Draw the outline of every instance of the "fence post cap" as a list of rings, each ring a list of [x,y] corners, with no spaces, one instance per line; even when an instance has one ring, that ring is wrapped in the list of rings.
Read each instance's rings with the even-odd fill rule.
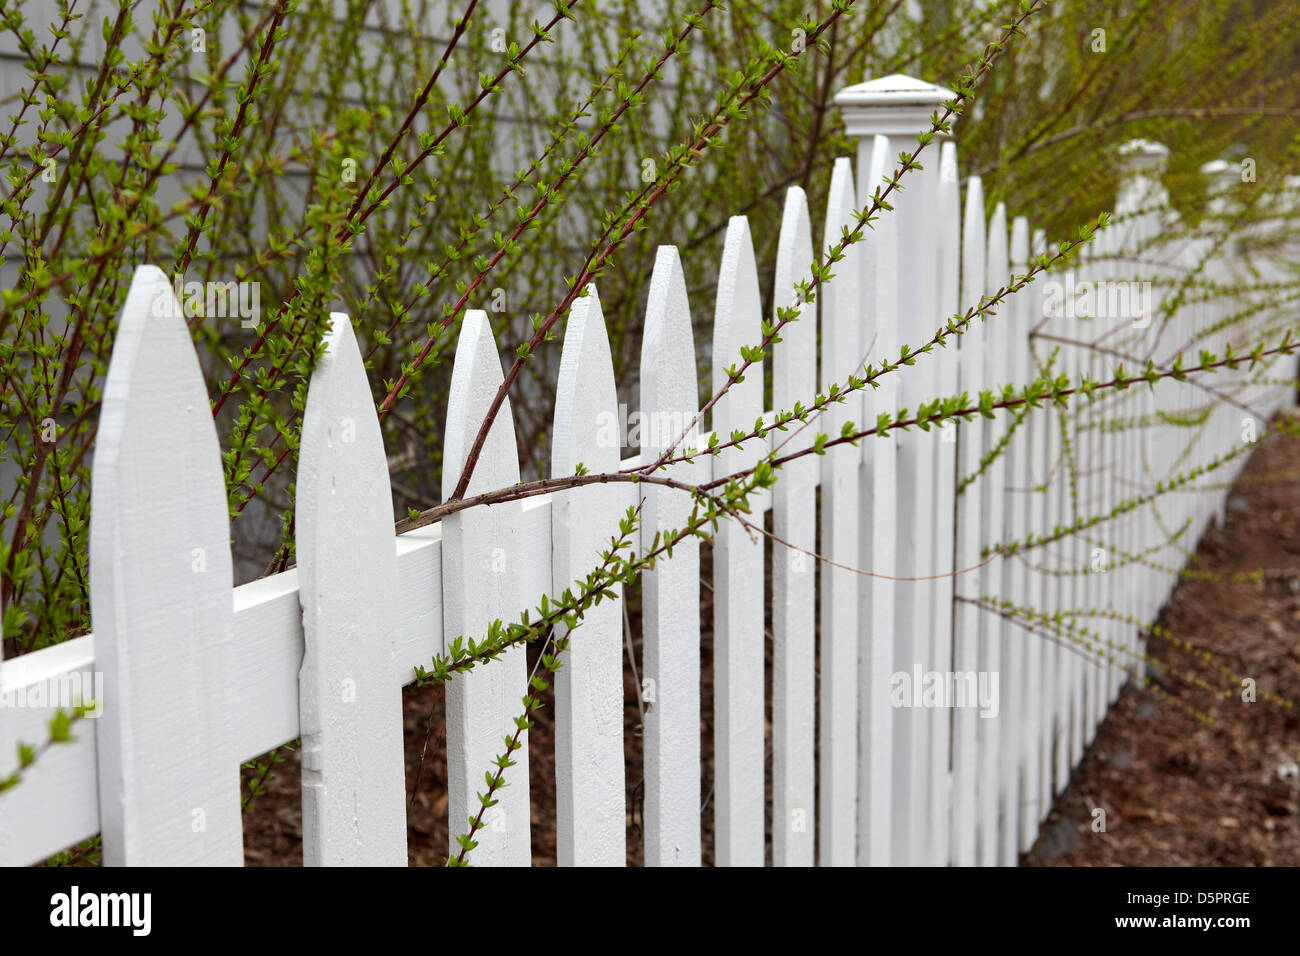
[[[890,136],[916,135],[929,129],[931,115],[956,96],[952,90],[902,74],[892,74],[847,87],[835,95],[834,102],[839,106],[848,134],[859,136],[879,134]],[[940,138],[951,134],[937,133]]]
[[[1160,143],[1143,139],[1134,139],[1121,144],[1117,150],[1120,166],[1127,172],[1144,172],[1150,170],[1162,170],[1166,163],[1170,153],[1169,148]]]
[[[1238,179],[1240,172],[1240,167],[1224,159],[1217,159],[1202,164],[1199,168],[1199,173],[1209,179],[1208,192],[1210,196],[1217,196],[1228,191]]]

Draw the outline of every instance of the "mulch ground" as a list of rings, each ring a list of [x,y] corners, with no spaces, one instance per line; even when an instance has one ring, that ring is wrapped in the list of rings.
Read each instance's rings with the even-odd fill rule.
[[[1160,665],[1152,676],[1158,691],[1126,687],[1050,815],[1025,864],[1063,866],[1300,865],[1300,586],[1300,441],[1283,437],[1261,443],[1229,494],[1223,527],[1211,525],[1188,567],[1211,576],[1181,581],[1157,621],[1170,635],[1214,656],[1214,661],[1154,636],[1147,649]],[[1219,666],[1256,681],[1256,702],[1243,702],[1241,684],[1224,675]],[[1178,674],[1197,677],[1232,694],[1224,698],[1179,679]],[[1105,832],[1093,832],[1094,808],[1105,809]],[[1259,580],[1241,580],[1244,573],[1264,571]],[[1289,707],[1269,698],[1270,694],[1293,704]]]
[[[1161,693],[1128,687],[1121,695],[1024,861],[1028,865],[1300,865],[1300,552],[1300,440],[1265,441],[1252,456],[1229,497],[1225,526],[1209,528],[1190,567],[1211,577],[1181,582],[1158,622],[1172,634],[1215,656],[1211,665],[1185,649],[1153,637],[1148,649],[1166,668],[1157,679]],[[404,693],[410,864],[441,865],[448,853],[445,727],[442,690],[409,687]],[[296,751],[284,754],[243,816],[247,865],[301,865],[300,775]],[[555,864],[553,712],[548,705],[529,734],[534,864]],[[641,864],[641,741],[636,689],[630,671],[625,678],[625,727],[629,865]],[[712,863],[711,765],[712,711],[711,636],[706,625],[701,651],[704,863]],[[1237,693],[1224,700],[1173,675],[1197,675],[1214,687],[1229,688],[1219,666],[1256,679],[1258,701],[1246,704]],[[1106,810],[1106,832],[1092,832],[1093,808]],[[702,594],[704,623],[711,619],[711,594],[706,581]],[[1231,575],[1264,569],[1262,580],[1232,581]],[[1269,694],[1297,703],[1291,709],[1269,701]],[[636,594],[628,602],[633,624],[638,623]],[[1190,712],[1214,719],[1208,725]]]

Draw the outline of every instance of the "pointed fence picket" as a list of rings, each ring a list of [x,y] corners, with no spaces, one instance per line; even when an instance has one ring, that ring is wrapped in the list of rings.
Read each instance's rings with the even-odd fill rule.
[[[489,666],[475,668],[448,682],[446,695],[449,796],[453,855],[458,854],[457,838],[469,832],[471,818],[483,823],[476,833],[476,862],[485,865],[528,865],[531,858],[527,730],[517,731],[515,719],[523,716],[522,697],[529,681],[524,647],[515,645]],[[518,545],[522,510],[516,501],[454,513],[442,522],[443,630],[449,641],[486,634],[493,619],[515,620],[521,597],[513,564],[524,558]],[[485,311],[470,310],[462,323],[451,379],[444,450],[443,495],[451,498],[484,417],[504,378],[497,347]],[[465,492],[470,495],[518,483],[519,471],[513,422],[508,399],[492,424]],[[504,751],[504,738],[517,734],[524,745],[513,754],[512,783],[496,793],[496,805],[484,806],[477,795],[486,789],[484,776]]]
[[[896,713],[890,702],[894,663],[894,637],[895,581],[883,575],[868,578],[859,593],[862,622],[869,622],[859,647],[858,865],[882,865],[894,861],[892,841],[897,765],[893,758],[893,720]],[[875,241],[862,247],[860,292],[861,327],[873,366],[896,355],[897,271],[896,224],[892,216],[883,216],[876,222]],[[875,436],[860,443],[863,462],[860,551],[860,568],[893,568],[897,543],[895,499],[896,483],[896,447],[892,436]],[[871,140],[866,163],[860,154],[857,189],[859,207],[868,207],[892,167],[891,141],[886,136],[876,135]],[[864,399],[864,421],[875,421],[880,413],[897,410],[896,383],[887,375]]]
[[[762,865],[764,861],[764,790],[765,768],[764,711],[764,538],[735,521],[719,526],[714,545],[714,733],[716,861],[718,865]],[[713,341],[713,393],[723,390],[729,380],[727,369],[740,365],[742,348],[761,342],[762,309],[757,268],[747,219],[733,216],[726,234],[718,284]],[[721,440],[751,429],[764,410],[763,362],[755,362],[712,408],[712,427]],[[773,766],[774,808],[783,807],[788,794],[788,752],[781,739],[782,712],[776,711],[778,754]],[[725,449],[716,460],[726,474],[750,467],[759,459],[756,441],[745,447]],[[773,630],[779,642],[785,632],[778,617]],[[783,863],[784,844],[773,845],[778,863]],[[784,701],[780,688],[775,692],[774,707],[780,708]],[[776,826],[773,837],[785,834],[786,827]]]
[[[645,858],[647,865],[695,866],[701,862],[700,695],[699,544],[690,537],[675,547],[671,560],[662,560],[642,575],[644,680],[648,691],[644,736],[645,758]],[[647,303],[640,378],[640,460],[648,463],[659,458],[679,434],[698,412],[694,341],[684,275],[675,247],[660,247],[655,263]],[[663,534],[686,526],[693,504],[685,493],[648,483],[643,489],[642,551],[649,551]],[[666,475],[688,482],[703,466],[681,462],[665,470]]]
[[[1009,768],[1011,796],[1004,808],[1005,831],[1001,863],[1013,865],[1020,854],[1029,851],[1037,829],[1039,735],[1041,718],[1039,700],[1041,692],[1041,641],[1020,621],[1004,628],[1005,639],[1013,649],[1018,666],[1011,684],[1015,713],[1008,721],[1012,731],[1007,753],[1015,758]],[[1035,526],[1033,518],[1035,471],[1030,453],[1036,446],[1026,439],[1033,416],[1022,410],[1007,421],[1011,436],[1006,447],[1005,524],[1007,540],[1022,542]],[[1007,381],[1022,387],[1035,377],[1031,352],[1031,337],[1037,291],[1029,287],[1006,304]],[[1004,558],[1002,584],[1006,599],[1021,609],[1035,606],[1030,569],[1023,553]],[[1020,215],[1012,221],[1009,282],[1028,273],[1030,251],[1029,221]]]
[[[1035,829],[1046,817],[1052,804],[1054,772],[1057,695],[1056,670],[1061,647],[1048,627],[1040,627],[1030,637],[1040,648],[1040,664],[1037,674],[1039,690],[1037,818],[1034,822]],[[1033,463],[1035,497],[1031,504],[1031,523],[1049,534],[1056,526],[1056,490],[1059,472],[1059,447],[1056,410],[1049,405],[1044,412],[1030,417],[1027,441]],[[1055,609],[1059,580],[1048,570],[1055,549],[1050,547],[1037,556],[1026,556],[1041,570],[1031,587],[1032,603],[1044,614],[1049,614]],[[1057,344],[1041,337],[1034,341],[1034,374],[1036,378],[1054,379],[1059,369]],[[1047,253],[1046,234],[1037,229],[1031,237],[1031,255],[1037,260]],[[1033,330],[1045,332],[1048,320],[1042,308],[1034,316]],[[1039,277],[1039,281],[1046,282],[1048,277]]]
[[[397,560],[392,544],[393,505],[381,432],[361,357],[348,316],[333,312],[324,350],[311,379],[305,409],[297,479],[296,548],[305,648],[299,679],[303,813],[303,857],[305,865],[406,865],[407,854],[401,688],[392,681],[397,647]]]
[[[1084,648],[1076,630],[1068,629],[1066,639],[1066,676],[1069,698],[1068,702],[1066,775],[1083,755],[1086,714],[1086,676],[1084,664]],[[1082,404],[1073,401],[1063,413],[1065,430],[1068,440],[1068,470],[1065,476],[1068,497],[1067,517],[1070,522],[1076,522],[1088,513],[1086,473],[1089,465],[1080,424]],[[1073,296],[1068,303],[1073,306],[1062,327],[1064,336],[1070,340],[1063,350],[1064,369],[1070,380],[1077,381],[1084,372],[1085,348],[1076,343],[1087,342],[1091,323],[1085,318],[1083,304]],[[1076,571],[1086,566],[1087,556],[1083,535],[1074,534],[1065,538],[1064,582],[1065,586],[1064,611],[1072,615],[1084,607],[1086,580]],[[1069,272],[1077,280],[1087,281],[1079,266],[1086,261],[1086,248],[1074,259]]]
[[[1109,585],[1106,605],[1118,611],[1117,619],[1110,623],[1108,638],[1110,701],[1113,705],[1133,668],[1130,645],[1131,627],[1121,618],[1130,613],[1135,582],[1131,555],[1136,553],[1135,543],[1127,539],[1130,524],[1126,515],[1118,519],[1111,532],[1115,547],[1114,561],[1107,580]],[[1107,428],[1106,432],[1105,491],[1102,508],[1108,515],[1129,492],[1121,484],[1127,460],[1127,441],[1133,429]],[[1119,232],[1111,225],[1101,230],[1099,249],[1107,264],[1103,272],[1108,281],[1122,281],[1123,274],[1116,258],[1119,254]],[[1123,570],[1114,575],[1116,561]]]
[[[619,602],[621,587],[611,597],[587,611],[569,643],[566,663],[555,677],[557,854],[559,865],[624,865],[626,861],[622,616]],[[557,386],[550,475],[557,478],[577,474],[580,465],[592,474],[618,470],[620,466],[620,441],[616,430],[618,403],[610,345],[598,294],[593,284],[572,306],[567,322]],[[623,514],[623,500],[616,487],[599,485],[557,492],[552,503],[553,593],[560,594],[591,573],[596,556],[610,547],[611,532]],[[564,637],[568,630],[563,623],[556,625],[556,636]]]
[[[778,543],[773,552],[773,860],[778,865],[813,865],[815,841],[815,621],[816,489],[819,465],[811,455],[787,464],[773,494],[773,532]],[[817,330],[815,306],[800,303],[799,318],[785,326],[773,359],[773,409],[790,409],[817,391]],[[795,307],[795,284],[809,280],[812,261],[811,219],[803,189],[793,188],[787,191],[777,252],[774,305],[776,309]],[[810,447],[818,424],[774,434],[774,448],[787,455]]]
[[[978,727],[978,710],[970,706],[953,708],[953,864],[960,866],[976,865],[979,806],[977,794],[979,768],[987,755]],[[961,300],[964,313],[980,303],[984,293],[986,271],[984,251],[985,238],[982,181],[974,175],[968,180],[962,225],[961,260]],[[981,633],[986,617],[974,602],[981,596],[972,592],[970,572],[961,579],[962,600],[954,608],[953,672],[976,676],[981,666]],[[980,551],[984,533],[978,485],[968,484],[958,493],[956,527],[956,567],[959,572],[976,568],[983,561]],[[974,396],[987,386],[984,367],[986,324],[975,317],[960,338],[958,391]],[[967,423],[957,429],[958,480],[967,481],[977,473],[984,452],[983,431],[978,422]]]
[[[913,865],[924,862],[929,792],[929,712],[923,705],[924,674],[932,670],[931,623],[931,582],[927,580],[929,545],[932,532],[935,467],[931,435],[911,428],[895,437],[895,496],[898,534],[893,566],[895,600],[894,675],[906,675],[904,698],[894,711],[894,863]],[[924,344],[918,337],[933,333],[935,259],[932,239],[936,180],[927,169],[897,198],[893,215],[897,233],[896,323],[894,347],[876,354],[882,359],[893,360],[904,343],[914,349]],[[896,408],[914,410],[934,396],[936,384],[932,362],[914,365],[896,384]]]
[[[957,445],[957,425],[947,421],[940,430],[936,453],[935,516],[931,550],[934,558],[931,574],[935,575],[934,670],[944,676],[953,670],[955,540]],[[936,198],[937,254],[936,314],[941,321],[958,314],[961,261],[961,214],[956,143],[943,142]],[[942,867],[952,861],[953,731],[951,708],[936,708],[931,728],[932,777],[935,782],[930,809],[931,852],[927,862]],[[935,396],[952,396],[958,393],[959,363],[958,342],[949,340],[934,354],[936,378]]]
[[[1063,793],[1078,750],[1076,729],[1079,717],[1077,678],[1080,672],[1078,650],[1067,627],[1058,638],[1057,675],[1058,696],[1057,759],[1056,793]],[[1073,524],[1080,516],[1077,494],[1079,465],[1075,429],[1076,403],[1057,410],[1057,524],[1064,528]],[[1077,577],[1068,572],[1077,566],[1078,537],[1066,534],[1058,544],[1058,564],[1057,610],[1066,615],[1077,607],[1075,596]],[[1078,338],[1078,320],[1068,310],[1053,325],[1057,335],[1066,340],[1059,353],[1060,373],[1071,379],[1077,379],[1079,348],[1068,343]],[[1067,286],[1065,296],[1067,304],[1073,304],[1073,297]]]
[[[846,453],[821,458],[820,551],[835,563],[820,567],[820,620],[819,745],[821,757],[818,811],[818,861],[821,865],[850,866],[856,862],[857,826],[857,727],[859,628],[859,576],[853,572],[859,558],[860,457]],[[821,431],[838,435],[847,422],[863,423],[861,391],[844,391],[850,376],[863,374],[865,346],[859,338],[860,250],[856,244],[845,249],[845,260],[821,292],[821,362],[820,391],[825,395],[838,384],[844,399],[826,410]],[[822,247],[833,248],[846,228],[853,228],[855,203],[852,164],[843,157],[833,166]]]
[[[1088,685],[1089,708],[1086,725],[1086,743],[1091,746],[1109,703],[1103,654],[1099,639],[1106,629],[1099,619],[1084,617],[1079,622],[1086,631],[1083,664]],[[1103,513],[1103,492],[1105,481],[1105,457],[1099,425],[1102,419],[1094,401],[1081,400],[1077,403],[1085,432],[1083,451],[1087,509],[1089,515]],[[1076,569],[1085,583],[1084,611],[1105,605],[1105,589],[1110,558],[1107,539],[1108,529],[1086,533],[1082,536],[1087,563]],[[1102,277],[1104,264],[1101,260],[1102,247],[1094,242],[1089,245],[1085,259],[1086,275],[1093,288],[1104,288]],[[1098,301],[1089,342],[1096,342],[1110,331],[1115,320]],[[1094,349],[1085,353],[1084,373],[1096,381],[1103,371],[1100,354]]]
[[[1176,436],[1133,425],[1160,408],[1194,416],[1205,396],[1167,381],[1029,413],[884,434],[785,463],[774,493],[752,494],[746,524],[723,519],[713,535],[713,776],[701,775],[700,543],[689,535],[640,576],[641,779],[625,766],[625,635],[619,589],[543,639],[569,639],[554,685],[555,781],[530,779],[522,699],[530,677],[522,645],[453,678],[446,688],[449,839],[474,830],[474,864],[525,865],[532,861],[530,786],[555,786],[557,861],[562,865],[624,865],[630,820],[639,825],[647,865],[698,865],[705,854],[703,814],[711,814],[713,859],[720,865],[762,865],[770,838],[774,865],[1013,864],[1025,852],[1124,683],[1144,674],[1145,630],[1178,579],[1175,572],[1227,495],[1178,495],[1089,529],[1066,530],[1185,470]],[[404,865],[406,840],[401,688],[432,662],[592,574],[627,509],[640,509],[636,546],[644,554],[693,519],[692,494],[654,482],[602,482],[460,511],[398,537],[380,426],[350,319],[333,313],[307,393],[296,485],[296,568],[233,588],[222,455],[194,347],[166,275],[142,265],[130,285],[105,382],[92,475],[89,569],[93,633],[0,663],[0,698],[30,705],[0,709],[0,778],[11,770],[17,743],[38,741],[56,708],[50,686],[102,674],[101,716],[82,721],[0,798],[0,863],[30,864],[101,831],[107,865],[241,863],[239,764],[301,737],[304,862],[308,865]],[[715,455],[699,451],[659,472],[688,486],[734,474],[767,454],[787,454],[935,398],[1023,384],[1037,375],[1101,378],[1114,364],[1086,342],[1168,363],[1180,348],[1227,344],[1216,324],[1255,302],[1253,293],[1172,308],[1179,278],[1209,255],[1208,274],[1227,287],[1244,276],[1241,256],[1209,235],[1161,242],[1174,218],[1156,178],[1163,148],[1139,142],[1123,154],[1116,220],[1086,252],[1038,281],[1099,283],[1144,273],[1161,282],[1149,316],[1045,314],[1046,290],[1034,284],[899,372],[845,392],[848,379],[923,347],[950,316],[967,314],[1048,250],[1044,232],[985,203],[980,177],[959,183],[956,144],[947,141],[860,245],[850,245],[772,353],[772,408],[764,399],[765,361],[755,361],[708,413],[719,442],[819,393],[841,397],[819,414]],[[686,274],[675,247],[658,250],[644,316],[636,437],[623,435],[611,350],[596,286],[576,299],[567,318],[556,391],[550,477],[656,463],[698,417],[700,393]],[[946,94],[903,76],[855,87],[859,162],[836,161],[820,233],[799,187],[787,191],[767,321],[795,302],[796,286],[853,225],[911,141],[901,118]],[[500,353],[485,312],[468,311],[459,333],[444,434],[444,496],[451,495],[504,378]],[[748,220],[733,217],[724,237],[711,337],[712,393],[764,334],[763,285]],[[1233,398],[1198,427],[1196,453],[1232,452],[1289,397],[1293,357],[1223,378]],[[477,452],[470,494],[514,485],[520,478],[512,411],[506,400]],[[489,801],[490,769],[515,733],[523,745]],[[1001,557],[984,549],[1036,533],[1052,544]],[[765,732],[767,638],[772,640],[771,750]],[[1031,623],[980,604],[989,597],[1041,615]],[[772,549],[772,634],[766,634],[765,556]],[[673,456],[706,446],[708,435],[688,434]],[[931,706],[932,691],[977,695]],[[1115,608],[1116,620],[1089,616],[1090,608]]]
[[[96,726],[100,826],[105,865],[239,865],[242,855],[238,763],[229,729],[234,625],[230,600],[232,568],[220,452],[203,379],[181,308],[161,269],[138,268],[129,289],[103,391],[93,467],[90,567],[92,623],[96,637],[95,669],[103,673],[104,712]]]
[[[981,838],[976,851],[981,865],[1008,864],[999,834],[1009,829],[1006,820],[1012,812],[1012,789],[1007,751],[1015,749],[1008,730],[1015,720],[1005,713],[1021,695],[1015,683],[1019,665],[1006,618],[985,612],[980,649],[981,675],[998,675],[1000,701],[986,708],[981,698],[977,715],[980,738],[979,815]],[[985,542],[1006,541],[1005,509],[1006,457],[999,453],[986,463],[981,462],[978,478],[969,490],[977,493]],[[1008,380],[1007,358],[1010,350],[1000,344],[1010,338],[1006,316],[1008,303],[1003,301],[985,322],[983,385],[997,396]],[[985,249],[985,295],[991,297],[1008,284],[1009,259],[1006,205],[998,202],[990,218]],[[971,425],[981,429],[983,456],[992,455],[1001,448],[1010,418],[1004,414]],[[982,598],[998,594],[1005,565],[1002,558],[990,555],[978,572],[978,591],[974,596]],[[1000,694],[1003,682],[1012,689],[1010,694]],[[991,676],[985,682],[991,688]]]

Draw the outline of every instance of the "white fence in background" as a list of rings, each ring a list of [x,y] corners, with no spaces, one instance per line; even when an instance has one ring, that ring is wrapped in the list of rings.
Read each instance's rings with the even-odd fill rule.
[[[654,866],[701,862],[701,798],[711,783],[718,865],[765,862],[765,783],[771,790],[774,864],[1015,864],[1144,651],[1137,626],[1069,612],[1109,607],[1138,620],[1153,619],[1176,579],[1161,564],[1181,565],[1227,491],[1181,494],[1014,558],[986,561],[982,548],[1093,515],[1243,441],[1244,407],[1264,421],[1290,394],[1278,384],[1233,386],[1230,372],[1212,383],[1233,393],[1198,426],[1190,460],[1182,457],[1190,430],[1102,427],[1162,411],[1195,415],[1207,396],[1178,382],[1112,393],[1069,407],[869,440],[789,465],[761,506],[787,548],[723,524],[713,545],[714,780],[700,779],[700,547],[688,540],[643,577],[642,675],[656,691],[644,725],[644,860]],[[239,764],[302,737],[304,861],[308,864],[406,863],[401,688],[457,635],[478,636],[592,570],[625,508],[644,497],[643,539],[684,522],[688,496],[653,485],[606,484],[462,512],[394,539],[386,459],[366,377],[348,318],[337,313],[309,390],[297,480],[297,568],[232,589],[229,525],[218,442],[193,344],[160,270],[141,267],[128,294],[105,387],[94,463],[90,565],[93,634],[0,663],[0,693],[22,695],[74,673],[103,673],[102,717],[77,723],[74,742],[51,748],[0,801],[0,863],[30,864],[102,831],[105,864],[242,864]],[[1046,242],[999,203],[987,223],[979,178],[968,177],[962,204],[955,144],[935,145],[866,242],[851,247],[812,315],[788,327],[774,357],[772,407],[785,408],[861,368],[923,344],[946,318],[1006,284]],[[828,411],[816,429],[829,432],[938,396],[1027,381],[1040,370],[1099,375],[1118,359],[1069,342],[1090,341],[1163,360],[1206,331],[1189,355],[1224,343],[1214,324],[1234,312],[1229,302],[1190,300],[1169,319],[1042,318],[1046,286],[1044,276],[959,340]],[[617,602],[589,611],[556,684],[556,766],[555,785],[560,863],[622,865],[626,859],[622,618]],[[860,147],[856,165],[837,160],[822,229],[815,231],[803,191],[788,190],[775,270],[776,306],[788,303],[817,246],[829,247],[948,93],[900,76],[849,88],[837,98]],[[552,476],[619,468],[616,385],[598,295],[578,300],[567,321],[555,408]],[[1127,155],[1117,218],[1069,273],[1076,288],[1141,272],[1165,279],[1211,255],[1210,277],[1231,283],[1239,263],[1210,237],[1148,249],[1173,215],[1160,205],[1159,148],[1141,143]],[[677,250],[659,250],[645,316],[640,382],[643,456],[660,449],[698,409],[694,328]],[[523,650],[449,683],[447,721],[451,836],[461,833],[526,687]],[[460,330],[446,430],[444,492],[450,494],[483,413],[503,378],[499,351],[483,312],[468,312]],[[726,235],[712,329],[713,388],[744,345],[760,341],[759,273],[746,218],[733,217]],[[531,861],[527,748],[471,858],[475,864],[524,865]],[[496,421],[469,488],[473,494],[519,481],[510,406]],[[723,437],[764,413],[764,372],[756,367],[713,409],[711,427]],[[11,767],[17,741],[43,741],[52,706],[0,709],[0,775]],[[990,595],[1061,617],[1069,639],[1032,632],[971,601]],[[986,695],[973,706],[929,706],[926,673],[970,675]],[[693,482],[729,473],[771,447],[770,441],[673,468],[674,477]],[[772,548],[772,728],[765,734],[765,553]],[[792,450],[811,440],[811,430],[775,435]],[[1226,487],[1245,455],[1211,475]],[[1006,439],[1006,452],[981,471],[982,459]],[[1294,360],[1280,359],[1272,375],[1291,378]],[[1145,551],[1186,525],[1173,545]]]

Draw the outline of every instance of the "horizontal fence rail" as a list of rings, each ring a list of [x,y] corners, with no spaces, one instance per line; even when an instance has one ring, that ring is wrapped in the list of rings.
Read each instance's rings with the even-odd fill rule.
[[[1152,541],[1195,542],[1216,515],[1245,455],[1226,463],[1214,494],[1176,494],[1023,554],[989,554],[990,547],[1101,515],[1186,469],[1185,449],[1169,430],[1112,427],[1163,413],[1196,416],[1210,397],[1169,379],[1058,408],[891,433],[790,462],[747,520],[722,522],[712,543],[713,775],[705,780],[700,749],[702,549],[689,537],[641,577],[645,863],[698,866],[703,856],[701,802],[708,793],[718,865],[833,865],[1014,865],[1026,850],[1126,681],[1146,671],[1142,622],[1156,617],[1185,559],[1176,546],[1145,553]],[[61,701],[39,695],[89,674],[102,678],[101,714],[76,723],[73,741],[49,749],[0,800],[0,864],[28,865],[102,832],[105,864],[242,864],[239,764],[301,738],[304,861],[308,866],[407,863],[401,689],[458,637],[476,638],[592,572],[626,510],[640,507],[639,550],[688,519],[692,497],[659,484],[602,483],[467,510],[395,536],[387,457],[351,320],[335,312],[307,396],[296,485],[296,567],[234,588],[220,443],[194,347],[167,275],[142,265],[126,299],[106,380],[93,471],[90,571],[93,633],[0,663],[0,698],[29,704],[0,708],[0,777],[12,770],[16,744],[40,742]],[[956,143],[943,138],[864,243],[850,245],[811,305],[794,298],[815,257],[835,245],[949,92],[903,76],[845,89],[837,99],[859,154],[835,161],[819,229],[801,188],[787,190],[773,274],[773,309],[801,308],[771,355],[771,398],[761,360],[711,410],[695,447],[730,435],[929,340],[943,321],[999,291],[1049,249],[1045,235],[1000,202],[987,211],[980,178],[960,179]],[[831,407],[814,423],[668,466],[665,474],[689,485],[710,481],[889,411],[1044,376],[1102,377],[1121,353],[1173,357],[1179,343],[1228,344],[1218,324],[1245,303],[1219,300],[1163,309],[1191,269],[1229,286],[1253,267],[1209,234],[1161,244],[1175,221],[1158,181],[1163,148],[1138,142],[1121,157],[1123,180],[1114,221],[1067,271],[1048,273],[941,349]],[[609,340],[596,286],[572,306],[565,332],[554,410],[551,477],[608,472],[656,461],[698,414],[697,333],[678,250],[659,249],[645,309],[636,436],[624,442]],[[556,829],[559,864],[622,865],[627,861],[623,616],[617,600],[587,610],[555,681],[555,779]],[[447,684],[448,821],[453,851],[517,716],[529,675],[521,646]],[[458,335],[445,431],[443,493],[450,498],[504,371],[486,314],[468,311]],[[710,394],[724,386],[742,348],[762,340],[762,284],[748,219],[734,216],[726,230],[713,313]],[[1293,395],[1294,359],[1284,356],[1209,410],[1194,447],[1199,461],[1236,451]],[[483,810],[473,863],[526,866],[531,860],[529,751],[524,730],[497,804]],[[508,400],[487,435],[466,496],[515,485],[521,476]],[[1112,315],[1102,297],[1128,291],[1135,270],[1152,279]],[[765,728],[767,639],[772,653],[770,732]]]

